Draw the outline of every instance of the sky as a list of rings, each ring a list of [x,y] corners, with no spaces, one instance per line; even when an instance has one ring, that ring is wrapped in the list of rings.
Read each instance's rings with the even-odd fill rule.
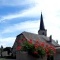
[[[8,46],[12,47],[16,38],[16,36],[24,31],[30,32],[33,33],[38,34],[39,27],[40,23],[40,17],[42,11],[43,17],[45,28],[46,30],[47,28],[47,36],[50,37],[48,36],[52,35],[52,37],[55,41],[58,40],[59,45],[60,43],[60,1],[58,0],[0,0],[0,46],[3,45],[3,47],[8,47]]]

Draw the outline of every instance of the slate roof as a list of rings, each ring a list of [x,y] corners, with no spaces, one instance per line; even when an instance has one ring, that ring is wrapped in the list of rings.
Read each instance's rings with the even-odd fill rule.
[[[52,42],[49,42],[49,37],[43,35],[33,34],[35,33],[25,32],[26,31],[22,32],[22,33],[27,40],[31,39],[35,41],[36,40],[38,40],[42,42],[46,42],[54,46],[60,46],[58,43],[56,43],[52,38]]]

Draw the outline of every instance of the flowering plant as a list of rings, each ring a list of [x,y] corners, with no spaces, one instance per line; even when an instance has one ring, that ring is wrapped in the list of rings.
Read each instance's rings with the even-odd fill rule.
[[[45,48],[46,54],[51,56],[55,54],[56,54],[56,49],[52,46],[50,45],[49,47],[47,44]]]
[[[41,43],[40,45],[39,41],[35,41],[35,43],[32,43],[32,40],[28,40],[30,41],[25,41],[23,44],[23,50],[28,52],[28,54],[29,54],[36,57],[41,57],[45,56],[45,54],[44,43]]]
[[[28,40],[30,41],[24,41],[21,46],[17,46],[17,48],[16,49],[20,51],[24,51],[28,52],[28,54],[32,55],[30,56],[39,57],[44,57],[47,53],[47,55],[51,55],[55,53],[54,51],[56,50],[51,46],[46,45],[48,46],[46,46],[44,42],[39,42],[37,39],[33,44],[33,40]],[[21,40],[20,41],[21,43]]]

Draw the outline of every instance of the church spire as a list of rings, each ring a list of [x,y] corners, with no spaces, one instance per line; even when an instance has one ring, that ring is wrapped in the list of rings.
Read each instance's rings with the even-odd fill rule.
[[[44,26],[43,17],[42,13],[41,11],[40,23],[40,27],[38,31],[38,34],[41,35],[45,35],[46,36],[47,35],[47,31]]]
[[[45,30],[43,19],[42,12],[41,13],[40,24],[40,30]]]

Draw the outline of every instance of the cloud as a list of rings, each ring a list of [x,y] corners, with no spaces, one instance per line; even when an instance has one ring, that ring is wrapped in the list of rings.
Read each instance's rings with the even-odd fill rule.
[[[6,28],[5,26],[5,28],[2,32],[3,34],[6,33],[10,33],[18,31],[25,31],[23,30],[30,31],[31,29],[31,32],[33,28],[34,29],[39,28],[36,26],[39,26],[38,22],[39,24],[39,20],[34,20],[36,21],[27,21],[15,24]],[[35,24],[36,24],[36,25],[35,26]]]
[[[31,7],[25,10],[22,10],[22,11],[13,14],[10,14],[5,16],[3,16],[0,18],[0,22],[3,22],[3,21],[8,21],[8,20],[11,20],[15,18],[21,18],[21,17],[37,17],[40,16],[41,10],[46,18],[49,18],[50,19],[50,18],[54,18],[55,17],[56,19],[57,12],[60,13],[58,12],[60,10],[60,8],[58,7],[60,3],[59,3],[60,2],[55,0],[55,1],[49,0],[49,1],[47,0],[45,1],[45,0],[33,0],[34,3],[36,4],[33,7]],[[32,0],[31,1],[29,0],[29,1],[26,0],[23,0],[26,1],[25,4],[26,2],[32,2]],[[58,4],[55,3],[57,2]],[[47,1],[47,2],[46,2]],[[43,4],[42,4],[43,3]],[[47,17],[46,16],[47,16]]]
[[[8,28],[4,27],[6,28],[1,32],[0,42],[0,46],[3,45],[3,47],[9,46],[13,46],[13,45],[15,41],[16,36],[14,37],[5,37],[7,38],[3,37],[4,34],[8,34],[7,35],[11,33],[16,33],[17,31],[21,31],[19,33],[23,32],[24,31],[32,32],[33,33],[37,33],[37,31],[39,27],[38,24],[39,26],[38,22],[39,24],[39,20],[35,21],[27,21],[16,24],[15,24],[12,26],[8,26]],[[36,25],[35,26],[35,24],[36,24]],[[37,26],[38,26],[38,27],[37,28]],[[37,30],[36,31],[36,29],[37,29]],[[2,37],[2,38],[1,39],[1,37]]]
[[[5,16],[3,16],[0,18],[0,22],[2,22],[14,19],[15,18],[28,17],[35,17],[36,15],[36,17],[40,15],[41,11],[41,9],[37,10],[37,11],[35,10],[39,8],[37,7],[31,7],[31,8],[18,12],[14,14],[10,14]],[[39,12],[40,12],[40,13],[39,14]]]
[[[47,32],[48,36],[52,35],[52,36],[55,41],[58,40],[58,41],[60,45],[60,36],[59,38],[60,32],[60,27],[59,29],[60,23],[59,24],[60,20],[58,17],[52,16],[54,17],[46,17],[48,18],[44,19],[46,29],[47,27]]]
[[[10,47],[8,46],[12,47],[15,41],[16,37],[10,37],[6,38],[0,38],[0,47],[2,45],[4,47]]]

